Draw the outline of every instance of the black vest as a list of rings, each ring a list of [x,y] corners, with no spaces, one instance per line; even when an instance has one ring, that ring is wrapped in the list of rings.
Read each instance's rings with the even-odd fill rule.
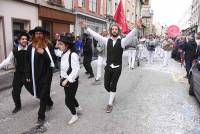
[[[108,39],[107,48],[107,65],[112,65],[110,64],[118,65],[122,65],[122,61],[123,49],[121,46],[121,39],[117,39],[116,43],[113,48],[113,41],[112,39]]]
[[[18,48],[14,48],[13,50],[14,60],[16,72],[22,73],[26,73],[27,71],[27,62],[28,64],[27,59],[27,51],[26,50],[22,50],[18,51]]]

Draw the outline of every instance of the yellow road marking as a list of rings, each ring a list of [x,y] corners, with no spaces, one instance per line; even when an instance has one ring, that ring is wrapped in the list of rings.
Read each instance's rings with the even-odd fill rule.
[[[176,74],[172,73],[172,77],[175,82],[178,82],[178,80],[175,75]]]

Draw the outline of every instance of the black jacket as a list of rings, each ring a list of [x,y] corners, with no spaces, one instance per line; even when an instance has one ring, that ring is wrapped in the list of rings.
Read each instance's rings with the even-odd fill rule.
[[[52,72],[53,74],[52,69],[54,69],[50,66],[51,62],[50,58],[48,54],[44,48],[44,53],[42,54],[40,54],[35,51],[34,60],[34,72],[36,88],[37,93],[37,95],[39,91],[45,87],[43,86],[47,87],[51,84],[52,76]],[[30,76],[32,76],[32,70],[31,72],[32,68],[31,64],[32,56],[32,45],[29,45],[28,50],[27,49],[28,54],[27,55],[29,60]],[[49,49],[50,52],[53,60],[55,59],[55,54],[53,50],[53,49],[54,48],[49,45],[50,46]]]
[[[194,40],[190,40],[190,41],[181,46],[181,48],[185,53],[185,60],[194,60],[195,58],[196,49],[197,45],[195,41]]]
[[[92,39],[88,38],[87,38],[82,42],[84,42],[83,49],[83,53],[84,57],[92,58]]]

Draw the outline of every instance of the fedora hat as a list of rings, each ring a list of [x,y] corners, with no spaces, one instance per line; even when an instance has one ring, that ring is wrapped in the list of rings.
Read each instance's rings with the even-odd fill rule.
[[[63,42],[65,45],[74,45],[72,37],[68,37],[68,36],[61,35],[59,41]]]
[[[32,30],[29,31],[29,34],[32,35],[36,32],[42,32],[44,34],[49,35],[50,33],[46,30],[43,28],[39,26],[36,27]]]

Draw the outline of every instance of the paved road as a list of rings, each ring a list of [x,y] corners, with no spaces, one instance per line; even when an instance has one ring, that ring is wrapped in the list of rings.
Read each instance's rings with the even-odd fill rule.
[[[108,101],[108,95],[104,88],[102,82],[98,85],[94,85],[94,79],[87,79],[83,69],[81,69],[80,76],[80,83],[77,95],[78,100],[83,109],[82,113],[78,122],[71,126],[67,125],[67,123],[71,116],[68,109],[65,107],[64,100],[64,91],[59,85],[59,73],[54,74],[51,95],[54,102],[54,108],[46,114],[47,118],[46,126],[47,130],[44,134],[200,134],[200,111],[199,104],[196,99],[188,95],[188,86],[187,81],[184,77],[184,68],[181,68],[179,64],[172,60],[170,61],[170,65],[167,67],[162,67],[160,59],[158,57],[153,65],[149,65],[144,61],[140,67],[137,67],[133,70],[129,70],[126,65],[126,61],[124,61],[124,67],[118,85],[116,100],[114,107],[113,112],[109,114],[105,113],[105,108]],[[6,90],[0,93],[0,133],[5,134],[19,134],[31,128],[37,120],[37,112],[39,105],[39,101],[35,99],[24,90],[21,95],[22,101],[22,111],[14,115],[10,114],[13,108],[13,104],[11,96],[11,90]]]

